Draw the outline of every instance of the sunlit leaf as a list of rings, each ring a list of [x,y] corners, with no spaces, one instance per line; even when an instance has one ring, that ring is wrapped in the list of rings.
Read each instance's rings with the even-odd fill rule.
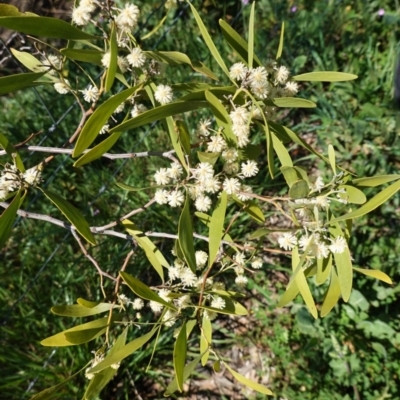
[[[67,305],[54,306],[51,308],[51,312],[56,315],[72,317],[83,317],[90,316],[105,312],[110,310],[114,306],[110,303],[101,303],[91,308],[85,307],[79,304]]]
[[[99,50],[81,49],[66,48],[59,50],[63,55],[72,60],[90,63],[100,66],[101,64],[101,60],[105,52]]]
[[[195,273],[196,269],[196,261],[193,240],[193,230],[191,217],[190,210],[190,201],[189,196],[187,193],[185,202],[179,221],[178,229],[179,245],[185,258],[187,264],[191,270]]]
[[[199,363],[201,357],[199,355],[184,367],[183,377],[183,381],[186,381]],[[177,382],[176,377],[174,377],[170,384],[169,384],[165,393],[164,394],[165,397],[168,397],[176,391],[178,390],[178,386]]]
[[[219,22],[223,35],[225,39],[228,43],[237,53],[240,58],[244,63],[248,63],[248,45],[246,41],[226,22],[220,18]],[[261,66],[262,64],[258,58],[254,53],[253,59],[253,63],[258,65],[256,66]]]
[[[85,392],[84,400],[91,400],[95,398],[114,376],[118,370],[110,366],[101,371],[94,375],[89,384]],[[128,328],[125,328],[121,335],[117,339],[115,343],[111,348],[106,358],[111,357],[125,346]]]
[[[138,244],[144,251],[147,258],[156,271],[159,275],[162,281],[164,281],[164,276],[163,267],[169,268],[169,265],[162,253],[158,249],[151,241],[148,237],[144,235],[142,231],[138,230],[132,222],[128,220],[123,220],[122,222],[129,235],[131,235],[136,240]]]
[[[136,92],[140,86],[136,86],[125,90],[111,97],[99,106],[86,122],[79,136],[72,155],[73,157],[77,157],[83,153],[93,142],[104,125],[108,120],[118,106],[130,96]]]
[[[20,190],[15,196],[11,203],[3,212],[0,217],[0,250],[1,250],[11,234],[13,224],[17,214],[17,212],[20,206],[20,200],[22,191]]]
[[[358,77],[357,75],[333,71],[317,71],[319,72],[314,72],[302,74],[301,75],[293,76],[292,79],[296,81],[311,81],[328,82],[332,82],[347,81],[357,79]]]
[[[372,198],[366,203],[355,211],[349,213],[344,215],[337,218],[332,219],[329,223],[334,223],[340,221],[349,219],[358,218],[364,215],[369,213],[377,208],[384,203],[391,197],[399,191],[400,187],[400,179],[383,190]]]
[[[176,307],[171,303],[166,301],[159,296],[146,285],[131,275],[125,272],[120,271],[120,275],[124,281],[133,292],[138,296],[144,299],[157,302],[175,311],[177,311]]]
[[[333,173],[336,175],[336,160],[335,151],[332,145],[330,144],[328,147],[328,156]]]
[[[364,204],[367,200],[365,195],[362,191],[355,187],[350,185],[341,185],[340,184],[339,189],[344,189],[346,193],[338,193],[339,197],[345,200],[349,203],[356,204]]]
[[[198,157],[200,162],[205,162],[210,164],[213,165],[216,163],[221,154],[222,153],[214,153],[202,152],[198,151],[197,154]]]
[[[209,249],[208,266],[210,267],[214,262],[219,250],[220,245],[223,235],[225,216],[227,205],[227,195],[225,191],[223,191],[220,196],[212,214],[209,227]]]
[[[283,21],[281,27],[280,39],[278,48],[276,58],[278,60],[280,59],[282,54],[284,41],[284,30],[285,26]]]
[[[116,126],[110,130],[110,133],[125,131],[132,129],[172,116],[186,112],[195,110],[200,108],[204,108],[208,106],[208,103],[204,101],[193,101],[189,102],[185,101],[176,101],[176,102],[157,107],[143,113]]]
[[[20,156],[14,147],[9,141],[6,136],[1,133],[0,134],[0,146],[5,150],[7,154],[11,159],[11,160],[15,160],[16,167],[17,167],[20,172],[25,172],[25,168],[22,160]]]
[[[166,123],[168,128],[168,132],[170,137],[171,142],[178,158],[182,165],[186,170],[187,171],[189,170],[180,140],[177,128],[172,117],[167,117],[166,119]]]
[[[110,61],[107,69],[105,81],[105,87],[104,87],[106,94],[110,90],[113,84],[117,70],[117,62],[118,50],[116,34],[117,36],[117,30],[115,22],[112,22],[110,39],[109,42]]]
[[[392,285],[394,283],[393,282],[389,276],[382,271],[378,270],[370,269],[366,269],[355,267],[353,267],[353,270],[355,270],[367,276],[369,276],[380,280],[384,282]]]
[[[85,218],[81,214],[79,210],[78,210],[71,204],[60,196],[43,188],[39,188],[45,195],[64,215],[76,229],[88,242],[92,244],[96,244],[96,241],[91,231],[88,223]]]
[[[251,380],[245,377],[232,369],[227,363],[223,362],[223,363],[236,380],[247,387],[260,393],[273,396],[273,392],[263,385],[262,385]]]
[[[219,53],[201,18],[193,5],[190,2],[189,4],[198,26],[201,34],[206,44],[212,55],[226,75],[229,77],[229,72],[227,68],[223,59]]]
[[[349,300],[351,293],[353,277],[353,270],[350,251],[347,246],[342,253],[334,253],[333,255],[336,267],[338,279],[343,300],[346,302]],[[335,225],[330,227],[329,230],[333,237],[344,236],[339,224],[335,223]]]
[[[273,147],[275,151],[282,166],[284,166],[293,167],[293,163],[289,153],[286,148],[283,144],[275,134],[271,132],[271,135]]]
[[[248,54],[248,67],[251,68],[253,67],[254,49],[254,22],[255,16],[254,18],[255,12],[255,2],[253,2],[251,8],[249,22],[249,33]]]
[[[325,298],[321,307],[320,315],[323,317],[327,315],[333,308],[337,303],[340,297],[341,291],[339,281],[334,268],[331,268],[331,279],[329,287],[326,293]]]
[[[285,108],[315,108],[316,104],[313,102],[309,100],[300,98],[290,97],[285,97],[283,98],[275,98],[271,101],[278,107]]]
[[[210,352],[209,353],[209,348],[212,342],[212,326],[209,316],[204,313],[203,312],[202,322],[202,326],[200,338],[200,353],[203,354],[201,361],[202,365],[205,366],[208,360]]]
[[[317,268],[316,281],[317,285],[320,285],[326,282],[331,273],[332,263],[332,254],[331,254],[326,258],[321,258],[317,259]]]
[[[107,355],[104,360],[99,363],[89,370],[88,373],[97,373],[112,365],[120,362],[140,348],[150,340],[158,329],[155,328],[146,334],[138,338],[133,340],[127,344],[123,346],[116,351]]]
[[[210,109],[215,118],[218,125],[222,130],[222,135],[228,143],[236,144],[237,140],[236,136],[232,133],[232,124],[231,120],[227,111],[223,105],[215,94],[209,91],[205,91],[205,97],[209,104]]]
[[[267,235],[267,234],[271,233],[271,231],[270,229],[262,228],[260,229],[258,229],[251,233],[250,237],[249,235],[249,240],[257,239]]]
[[[187,323],[183,323],[175,343],[173,355],[175,376],[179,392],[183,392],[184,374],[184,370],[186,358],[187,347],[186,324]]]
[[[106,317],[73,327],[57,334],[49,337],[41,341],[42,346],[59,347],[77,345],[81,344],[86,343],[98,337],[106,331],[106,328],[109,323],[109,317]]]
[[[359,178],[353,179],[351,183],[354,185],[364,187],[375,187],[395,180],[399,180],[400,179],[400,175],[393,174],[391,175],[385,175],[369,177]]]

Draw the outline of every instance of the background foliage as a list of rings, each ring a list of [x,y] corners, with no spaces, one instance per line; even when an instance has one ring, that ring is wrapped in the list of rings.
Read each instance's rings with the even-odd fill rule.
[[[398,51],[400,7],[392,1],[276,1],[260,0],[257,7],[256,30],[256,53],[262,58],[274,55],[279,41],[280,21],[287,21],[283,59],[293,74],[314,70],[339,70],[359,75],[358,81],[333,84],[303,84],[302,91],[319,106],[311,112],[297,109],[283,116],[294,130],[326,151],[327,143],[334,145],[344,166],[359,175],[388,174],[398,172],[400,164],[400,149],[396,110],[392,103],[393,69]],[[287,283],[288,259],[269,258],[262,271],[255,274],[247,294],[254,313],[255,332],[247,332],[248,321],[223,321],[216,341],[227,357],[237,356],[237,366],[251,368],[280,397],[291,399],[372,399],[399,398],[400,357],[399,285],[390,286],[360,275],[355,278],[355,290],[349,303],[338,306],[326,319],[314,321],[300,302],[287,309],[275,309],[278,298]],[[73,303],[79,297],[94,299],[100,297],[97,273],[80,252],[71,236],[55,226],[30,220],[19,219],[12,237],[2,251],[0,265],[2,283],[0,288],[1,314],[0,358],[3,368],[0,390],[4,398],[15,399],[25,398],[68,377],[90,359],[91,345],[50,350],[39,345],[40,340],[68,327],[69,321],[51,314],[49,310],[53,304]],[[46,171],[47,177],[58,175],[57,191],[73,204],[86,206],[86,218],[96,215],[107,222],[110,215],[120,214],[142,204],[147,194],[127,194],[115,188],[115,179],[137,187],[146,186],[146,177],[154,172],[158,165],[136,160],[114,162],[98,160],[70,176],[65,167],[71,163],[71,158],[60,156]],[[0,130],[16,143],[33,133],[41,132],[37,140],[47,146],[61,146],[79,116],[79,109],[62,96],[53,97],[53,90],[39,87],[0,98],[1,111]],[[398,259],[400,202],[398,194],[387,204],[357,222],[351,247],[356,266],[383,269],[397,284],[400,274]],[[146,373],[152,347],[137,352],[123,363],[118,375],[104,391],[100,398],[160,398],[171,377],[172,363],[159,351]],[[159,50],[175,49],[212,66],[215,62],[198,39],[196,26],[187,8],[182,6],[169,14],[166,24],[152,40],[152,45]],[[241,33],[246,32],[249,7],[238,0],[219,2],[203,1],[201,12],[206,25],[218,33],[218,18],[225,18]],[[164,149],[169,140],[166,134],[147,127],[138,132],[136,137],[122,136],[115,150],[120,152]],[[129,248],[124,242],[109,238],[99,242],[93,253],[108,273],[118,271]],[[249,398],[240,388],[225,383],[212,387],[201,386],[200,381],[191,383],[187,398],[222,398]],[[148,17],[141,28],[143,35],[152,29],[164,12],[163,1],[135,1]],[[150,210],[138,220],[143,229],[150,230],[162,223],[166,231],[172,222],[166,212]],[[39,191],[24,209],[47,214],[54,213]],[[65,390],[65,399],[78,397],[86,383],[82,376],[75,379]],[[135,273],[146,279],[147,267],[145,257],[138,256],[134,262]],[[192,73],[189,69],[168,67],[167,73],[180,79],[189,79]],[[221,52],[234,60],[230,50],[215,33],[214,39]],[[325,170],[314,159],[306,158],[299,149],[298,158],[317,169]],[[169,355],[174,342],[162,336],[160,348]],[[270,181],[261,181],[267,174],[259,174],[259,185],[269,187]],[[17,64],[9,62],[6,70],[18,70]],[[169,362],[171,370],[160,370],[158,366]],[[200,372],[199,379],[211,373],[205,370]],[[48,187],[52,188],[52,179],[46,179]],[[245,234],[239,226],[236,235]],[[160,240],[157,244],[162,250],[164,243]]]

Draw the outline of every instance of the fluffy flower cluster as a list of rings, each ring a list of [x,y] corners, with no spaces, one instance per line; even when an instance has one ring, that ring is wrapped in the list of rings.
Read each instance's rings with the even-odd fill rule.
[[[347,248],[347,243],[344,237],[340,236],[333,238],[330,237],[321,233],[305,234],[298,239],[295,234],[291,232],[284,232],[278,239],[279,246],[285,250],[291,250],[297,246],[310,257],[320,259],[328,257],[330,253],[342,254]]]
[[[27,170],[23,174],[18,170],[15,165],[6,164],[0,175],[0,200],[4,200],[11,193],[19,189],[24,187],[35,186],[41,182],[41,165],[36,166]]]
[[[91,14],[96,8],[96,4],[95,0],[81,0],[78,7],[74,7],[72,11],[72,20],[76,25],[83,26],[87,25],[90,22],[91,18]]]
[[[288,68],[282,65],[279,67],[275,61],[269,60],[266,64],[266,66],[259,66],[255,68],[247,68],[244,63],[240,62],[233,64],[230,69],[230,78],[235,81],[239,82],[242,88],[249,89],[255,97],[262,100],[267,99],[272,99],[277,97],[294,96],[298,91],[298,84],[293,81],[289,81],[289,72]],[[265,107],[264,111],[270,119],[271,108]]]

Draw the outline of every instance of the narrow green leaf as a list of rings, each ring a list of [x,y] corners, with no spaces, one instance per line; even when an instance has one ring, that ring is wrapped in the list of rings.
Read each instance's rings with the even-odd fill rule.
[[[91,380],[85,392],[84,400],[91,400],[95,398],[114,376],[118,370],[112,367],[108,367],[101,371],[96,374]],[[121,335],[118,338],[115,343],[110,350],[107,357],[110,357],[125,346],[128,328],[125,328]]]
[[[208,68],[201,62],[197,61],[191,61],[187,55],[183,53],[174,51],[146,51],[145,54],[149,57],[161,62],[166,63],[173,66],[182,64],[186,64],[190,66],[194,70],[214,80],[218,80],[217,76]]]
[[[315,108],[316,104],[313,102],[309,100],[301,98],[289,97],[285,97],[283,98],[275,98],[272,100],[273,104],[277,106],[277,107],[286,108]]]
[[[358,77],[357,75],[333,71],[318,71],[316,72],[306,73],[292,77],[293,80],[300,81],[311,81],[328,82],[332,82],[347,81],[357,79]]]
[[[107,326],[109,322],[109,317],[106,317],[73,327],[57,334],[49,337],[41,341],[42,346],[57,347],[68,346],[82,344],[90,341],[96,338],[105,332]]]
[[[139,89],[140,85],[133,87],[125,90],[111,97],[97,108],[87,121],[84,126],[79,136],[73,152],[72,157],[77,157],[83,153],[93,142],[104,125],[108,120],[118,106]]]
[[[151,241],[149,238],[144,235],[142,231],[138,230],[132,222],[128,220],[123,220],[122,222],[129,235],[133,236],[137,242],[139,246],[143,249],[145,253],[147,258],[156,271],[159,275],[162,281],[164,282],[164,278],[163,267],[169,268],[169,264],[166,260],[163,255],[158,249]]]
[[[364,215],[369,213],[387,201],[391,197],[399,191],[400,187],[400,179],[383,190],[358,209],[345,215],[333,219],[328,223],[334,223],[340,221],[349,219],[358,218]]]
[[[189,167],[187,164],[184,152],[183,153],[182,147],[178,133],[177,127],[175,125],[174,121],[172,117],[166,117],[166,122],[170,139],[177,156],[182,165],[186,170],[187,171],[189,171]]]
[[[282,54],[284,41],[284,22],[282,22],[280,37],[279,45],[278,48],[276,58],[278,60],[280,59]]]
[[[212,217],[207,214],[200,212],[196,211],[195,214],[203,224],[205,224],[208,228],[210,223]]]
[[[20,200],[22,191],[20,189],[10,204],[3,212],[0,217],[0,249],[2,249],[4,245],[10,236],[11,234],[13,224],[17,214],[17,212],[20,206]]]
[[[339,193],[339,197],[345,200],[349,203],[356,204],[364,204],[367,200],[365,195],[362,191],[355,187],[350,185],[341,185],[340,184],[339,189],[344,189],[346,193]]]
[[[140,281],[129,274],[121,271],[120,275],[124,281],[133,292],[138,296],[144,299],[157,302],[175,311],[177,311],[176,307],[171,303],[164,300],[153,291],[146,285]]]
[[[268,169],[272,178],[274,178],[274,149],[271,132],[269,128],[268,124],[264,125],[263,124],[264,133],[265,131],[266,141],[266,147],[267,157]]]
[[[105,312],[110,310],[114,306],[110,303],[100,303],[94,307],[90,308],[85,307],[79,304],[67,305],[54,306],[51,308],[51,312],[57,315],[71,317],[83,317],[90,316]]]
[[[186,381],[199,363],[201,356],[198,356],[185,366],[183,374],[183,381]],[[178,390],[178,384],[175,375],[173,379],[171,382],[168,386],[166,392],[164,393],[164,397],[168,397],[172,394]]]
[[[200,338],[200,353],[203,354],[201,361],[202,365],[205,366],[208,360],[210,354],[209,349],[211,345],[212,341],[212,325],[210,320],[207,315],[203,313],[202,322],[202,326]]]
[[[317,268],[316,281],[317,285],[320,285],[326,282],[331,273],[332,263],[332,254],[330,254],[328,258],[321,258],[317,259]]]
[[[253,201],[251,200],[246,202],[246,203],[240,200],[236,195],[232,195],[232,199],[238,204],[243,207],[243,211],[247,213],[250,217],[262,225],[265,221],[265,217],[262,211],[258,205]]]
[[[186,155],[190,155],[191,151],[191,142],[189,129],[187,125],[184,121],[178,120],[174,122],[177,128],[178,128],[179,140]]]
[[[254,1],[251,7],[249,23],[249,33],[248,54],[248,67],[251,68],[253,67],[254,47],[254,29],[255,9],[255,3]]]
[[[331,167],[334,174],[336,175],[336,159],[334,147],[330,144],[329,143],[328,150],[328,155]]]
[[[247,43],[228,23],[221,19],[220,18],[219,23],[224,37],[227,42],[237,53],[240,58],[244,63],[248,63],[248,47]],[[261,67],[262,63],[254,53],[253,58],[253,64],[258,64],[256,65]]]
[[[201,18],[195,8],[190,2],[189,5],[192,11],[203,38],[212,55],[226,75],[229,77],[229,72],[223,60],[209,34]]]
[[[205,97],[208,103],[209,103],[210,109],[215,118],[218,125],[222,130],[222,135],[227,142],[230,143],[237,144],[237,139],[232,130],[232,123],[229,115],[227,111],[216,95],[211,92],[207,90],[205,93]]]
[[[99,50],[79,49],[67,48],[59,50],[63,55],[72,60],[90,63],[100,66],[101,64],[101,60],[105,52]]]
[[[370,269],[362,269],[364,268],[353,267],[353,269],[367,276],[369,276],[380,280],[386,283],[393,285],[393,282],[389,276],[382,271],[378,270]]]
[[[212,307],[206,306],[200,306],[199,308],[205,309],[214,312],[222,314],[231,315],[248,315],[248,313],[247,309],[238,302],[234,300],[229,296],[225,296],[221,294],[218,295],[223,298],[225,301],[225,308],[221,309],[217,309]]]
[[[73,165],[75,167],[80,167],[93,161],[101,157],[105,153],[111,149],[117,141],[121,135],[121,132],[116,132],[107,137],[107,138],[80,157]]]
[[[102,361],[88,371],[88,373],[97,373],[112,365],[120,362],[140,348],[150,340],[158,329],[155,328],[143,336],[133,340],[127,344],[123,346],[118,350],[110,354]]]
[[[165,21],[168,15],[168,14],[169,9],[166,14],[158,23],[152,30],[140,38],[140,41],[143,41],[151,37],[152,36],[161,28]]]
[[[367,187],[374,187],[379,186],[383,184],[388,183],[392,181],[400,179],[400,175],[393,174],[391,175],[385,175],[370,177],[368,177],[353,179],[351,183],[356,186]]]
[[[116,126],[110,130],[110,133],[125,131],[139,127],[167,117],[176,115],[181,114],[185,112],[192,111],[200,108],[204,108],[208,106],[208,103],[204,101],[176,101],[176,102],[157,107],[148,111],[144,112],[136,117],[128,120]]]
[[[8,93],[20,90],[30,86],[38,79],[43,76],[47,72],[40,72],[38,73],[25,73],[13,75],[2,77],[0,77],[0,95],[8,94]]]
[[[324,161],[329,163],[329,159],[322,155],[317,152],[313,147],[309,145],[293,131],[286,127],[271,121],[268,121],[268,125],[273,131],[279,135],[285,136],[290,138],[295,143],[300,145],[311,153],[314,154]]]
[[[44,194],[64,215],[82,236],[90,243],[95,245],[96,243],[95,239],[91,231],[88,223],[85,218],[81,215],[80,211],[76,209],[73,205],[58,195],[47,190],[43,188],[39,188]]]
[[[306,278],[302,269],[301,268],[295,278],[295,281],[299,291],[308,309],[314,318],[317,319],[318,315],[316,307],[309,286],[308,286]],[[296,265],[300,263],[300,258],[298,252],[298,247],[295,247],[292,251],[292,258],[297,261]]]
[[[325,317],[333,308],[337,303],[340,297],[341,291],[339,281],[334,268],[331,268],[331,280],[328,291],[326,293],[325,298],[321,307],[320,313],[321,317]]]
[[[9,29],[26,34],[49,38],[54,38],[70,40],[91,40],[100,39],[99,37],[88,34],[60,19],[48,17],[28,16],[24,16],[22,17],[0,17],[0,26]]]
[[[14,160],[19,171],[24,172],[25,172],[25,168],[22,160],[20,156],[14,147],[9,141],[6,136],[1,133],[0,134],[0,145],[6,152],[11,159]]]
[[[175,376],[179,392],[183,392],[184,374],[184,370],[186,358],[187,348],[186,323],[184,322],[181,328],[175,343],[173,355]]]
[[[105,93],[107,93],[111,88],[114,82],[115,77],[117,70],[117,61],[118,49],[116,36],[116,32],[117,28],[116,27],[115,22],[112,22],[111,32],[109,44],[110,58],[110,63],[106,73],[105,84]]]
[[[251,389],[263,394],[274,396],[273,392],[266,387],[247,378],[235,371],[227,364],[224,361],[223,363],[225,366],[237,381]]]
[[[30,398],[30,400],[54,400],[59,393],[62,388],[67,385],[68,381],[69,382],[81,373],[87,368],[87,364],[83,368],[78,371],[62,382],[56,385],[46,389],[37,394]]]
[[[100,304],[102,303],[99,301],[94,301],[96,302],[86,300],[82,298],[78,298],[77,301],[78,304],[84,307],[89,308],[93,308]]]
[[[275,134],[271,132],[272,141],[275,152],[276,153],[281,164],[283,166],[293,167],[293,163],[289,153],[286,148],[283,144]]]
[[[196,263],[194,247],[193,240],[193,230],[191,217],[189,205],[190,201],[189,196],[186,192],[186,198],[184,206],[179,220],[178,233],[179,241],[179,245],[185,258],[187,264],[191,270],[195,273],[196,271]]]
[[[335,253],[333,254],[335,262],[339,283],[342,297],[345,302],[348,302],[351,294],[353,277],[353,270],[350,251],[347,246],[343,253]],[[329,230],[333,237],[341,236],[344,237],[343,233],[338,223],[335,223],[335,225],[330,227]],[[332,219],[330,222],[332,223]]]
[[[31,54],[27,52],[21,52],[14,49],[10,49],[15,58],[23,65],[32,72],[39,73],[45,72],[42,82],[46,81],[55,83],[59,81],[59,78],[56,77],[49,74],[49,67],[43,66],[41,62]]]
[[[211,267],[215,261],[215,259],[218,253],[220,244],[223,236],[225,216],[226,212],[227,204],[227,195],[225,191],[223,191],[220,196],[211,217],[209,228],[209,249],[208,266]]]
[[[260,229],[258,229],[252,233],[249,237],[249,240],[257,239],[267,235],[268,234],[272,232],[270,229],[262,228]]]

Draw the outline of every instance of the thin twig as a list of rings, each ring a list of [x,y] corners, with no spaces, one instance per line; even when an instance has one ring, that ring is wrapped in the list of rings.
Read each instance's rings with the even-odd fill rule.
[[[95,259],[91,256],[85,248],[79,236],[75,230],[71,230],[72,235],[73,235],[86,258],[90,260],[97,270],[100,276],[100,285],[104,298],[106,298],[106,293],[105,295],[103,276],[105,276],[115,281],[117,279],[102,270]]]
[[[102,157],[110,159],[122,159],[137,158],[150,157],[154,156],[167,158],[173,161],[177,160],[173,156],[176,150],[171,150],[166,152],[160,151],[150,151],[131,153],[114,154],[108,153],[103,153]],[[74,150],[70,149],[52,147],[32,146],[25,146],[23,142],[23,144],[13,146],[19,150],[27,150],[29,151],[40,152],[58,154],[72,154]],[[6,154],[6,150],[0,150],[0,156],[1,156]],[[81,154],[85,154],[92,149],[87,149]]]

